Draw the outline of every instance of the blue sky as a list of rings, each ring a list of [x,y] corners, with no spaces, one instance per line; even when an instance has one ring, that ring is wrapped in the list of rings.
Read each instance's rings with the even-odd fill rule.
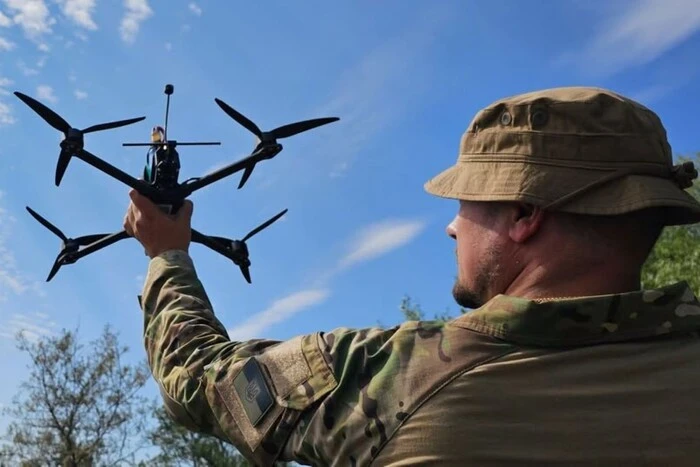
[[[246,284],[234,264],[196,244],[190,250],[217,313],[235,338],[262,337],[279,339],[340,326],[360,327],[398,324],[400,299],[407,293],[429,313],[458,310],[450,294],[455,272],[454,243],[444,234],[458,204],[426,195],[422,183],[455,161],[460,136],[476,112],[497,98],[542,88],[571,85],[604,86],[638,99],[660,113],[675,153],[700,152],[697,111],[700,100],[700,4],[699,0],[607,1],[515,2],[418,1],[350,2],[251,2],[156,0],[0,0],[0,273],[0,346],[5,384],[0,386],[0,404],[7,405],[28,372],[12,338],[20,328],[37,337],[79,325],[82,339],[93,339],[108,322],[118,331],[133,361],[143,359],[141,314],[136,301],[148,263],[136,240],[124,241],[63,268],[51,283],[44,282],[58,249],[60,241],[30,217],[24,208],[27,204],[71,236],[120,230],[128,199],[128,188],[77,159],[72,161],[59,189],[53,183],[60,135],[10,93],[17,90],[40,99],[78,128],[107,121],[146,115],[144,123],[86,136],[86,149],[137,177],[142,173],[144,148],[122,148],[121,142],[148,140],[151,126],[163,123],[166,83],[175,84],[168,135],[176,140],[221,140],[221,147],[181,148],[182,179],[201,175],[247,155],[254,147],[254,137],[223,113],[213,101],[219,97],[266,129],[308,118],[338,116],[341,121],[282,141],[286,149],[273,160],[261,163],[243,190],[236,190],[240,173],[194,193],[193,226],[204,233],[237,238],[286,207],[286,217],[250,241],[253,285]],[[155,395],[154,384],[149,381],[148,394]]]

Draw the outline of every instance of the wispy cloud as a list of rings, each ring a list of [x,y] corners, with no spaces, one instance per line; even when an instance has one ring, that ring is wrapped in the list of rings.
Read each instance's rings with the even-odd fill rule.
[[[2,325],[0,332],[0,337],[10,339],[16,338],[18,333],[22,333],[29,341],[35,341],[42,337],[54,335],[58,329],[58,324],[54,321],[50,320],[50,316],[45,313],[37,312],[26,314],[20,314],[16,313],[11,316],[7,322]]]
[[[44,100],[53,103],[57,103],[58,99],[55,95],[52,87],[47,85],[39,85],[37,88],[37,98],[40,100]]]
[[[201,16],[202,14],[202,10],[195,2],[191,2],[188,6],[189,10],[194,14],[198,16]]]
[[[330,271],[320,274],[314,286],[295,293],[274,302],[265,310],[252,316],[239,326],[228,331],[232,340],[241,340],[260,337],[269,326],[283,321],[295,314],[325,301],[332,294],[328,284],[331,278],[340,272],[359,263],[375,259],[394,250],[406,245],[416,238],[425,227],[425,222],[413,220],[386,220],[361,229],[351,240],[346,254]]]
[[[330,296],[330,291],[326,289],[309,289],[297,292],[275,301],[266,309],[252,316],[240,325],[229,330],[229,335],[232,340],[245,340],[260,337],[265,330],[272,325],[279,323],[289,318],[299,312],[322,303]]]
[[[14,124],[16,121],[12,113],[11,107],[0,99],[0,126],[5,126]],[[3,96],[9,95],[10,93],[6,88],[14,83],[8,78],[0,76],[0,95]]]
[[[628,7],[621,9],[619,3],[613,2],[607,7],[612,9],[610,14],[597,32],[581,51],[565,53],[558,61],[560,64],[573,65],[589,71],[606,74],[618,72],[627,68],[646,64],[654,60],[675,46],[681,43],[700,30],[700,7],[697,0],[642,0],[634,2],[627,2]]]
[[[361,262],[367,261],[378,257],[403,246],[409,243],[421,233],[425,227],[425,223],[421,221],[391,220],[387,220],[369,226],[360,231],[352,243],[348,253],[339,261],[339,267],[343,269]]]
[[[0,190],[0,302],[7,300],[10,295],[20,295],[29,290],[33,290],[39,294],[43,294],[40,290],[39,284],[31,281],[25,278],[18,269],[16,259],[12,249],[7,245],[11,234],[11,226],[16,222],[16,218],[4,207],[4,194]]]
[[[124,3],[126,11],[121,23],[120,30],[121,36],[124,41],[128,43],[133,43],[135,40],[142,22],[143,22],[153,15],[153,11],[150,7],[147,0],[124,0]]]
[[[52,32],[51,26],[55,23],[55,19],[51,18],[48,8],[44,0],[4,0],[5,5],[10,12],[10,16],[13,22],[21,27],[28,38],[32,39],[36,39],[42,35]]]
[[[97,26],[92,17],[93,12],[95,8],[96,0],[64,0],[62,3],[62,10],[65,16],[71,19],[73,22],[82,27],[89,30],[97,30]]]
[[[13,50],[16,46],[17,45],[13,42],[4,38],[0,37],[0,50],[3,51],[8,51]]]
[[[20,71],[21,72],[26,76],[31,76],[38,75],[38,70],[34,68],[29,67],[25,62],[20,60],[18,63],[18,67]]]
[[[5,13],[0,12],[0,27],[9,27],[13,24],[12,23],[11,19],[4,14]]]
[[[89,95],[85,92],[81,90],[75,90],[74,93],[75,97],[79,100],[83,100],[87,98],[88,96]]]
[[[9,106],[3,102],[0,102],[0,126],[5,126],[14,124],[16,121]]]

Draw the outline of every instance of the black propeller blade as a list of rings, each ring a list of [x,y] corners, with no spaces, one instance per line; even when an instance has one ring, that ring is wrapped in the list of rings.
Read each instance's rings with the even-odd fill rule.
[[[65,134],[70,130],[71,126],[61,117],[42,103],[20,92],[15,92],[14,94],[39,115],[50,125],[57,130]]]
[[[51,126],[64,134],[65,138],[61,143],[61,149],[56,168],[55,183],[58,187],[64,175],[71,158],[75,152],[82,150],[84,134],[116,128],[128,125],[144,120],[146,117],[141,117],[104,123],[93,125],[85,129],[81,130],[74,128],[64,119],[52,110],[40,102],[20,92],[17,91],[13,93],[47,122]]]
[[[47,220],[32,209],[30,207],[26,206],[27,211],[38,221],[57,236],[64,242],[68,242],[68,238],[64,235],[65,234]]]
[[[283,216],[289,209],[285,209],[265,222],[249,232],[241,241],[245,242],[253,236],[269,226]]]
[[[262,139],[262,132],[255,123],[254,123],[246,117],[221,100],[215,97],[215,101],[224,112],[228,114],[232,118],[255,135]]]
[[[215,102],[232,118],[259,138],[262,144],[276,143],[276,139],[280,139],[292,136],[326,124],[340,120],[336,117],[312,119],[284,125],[268,132],[261,131],[258,126],[249,119],[218,98],[215,98]]]
[[[284,125],[268,132],[261,131],[259,127],[249,119],[218,98],[214,100],[224,112],[256,136],[258,140],[255,150],[268,146],[274,146],[278,144],[277,139],[286,138],[317,127],[340,120],[336,117],[312,119]],[[246,168],[239,184],[238,189],[242,188],[254,170],[257,161],[254,161]],[[278,151],[268,155],[268,157],[274,156]]]
[[[239,189],[241,189],[244,185],[251,175],[255,166],[255,164],[251,164],[250,166],[246,167],[239,183],[238,188]]]
[[[249,267],[248,265],[243,264],[239,266],[240,269],[242,274],[247,282],[247,283],[251,284],[252,282]]]

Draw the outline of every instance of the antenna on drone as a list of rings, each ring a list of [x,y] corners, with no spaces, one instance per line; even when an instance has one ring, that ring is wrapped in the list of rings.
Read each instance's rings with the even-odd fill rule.
[[[167,145],[169,151],[170,150],[178,146],[210,145],[220,145],[220,142],[180,142],[173,140],[174,141],[169,140],[167,135],[170,103],[170,97],[174,92],[174,86],[171,84],[166,84],[164,92],[167,96],[165,119],[163,130],[163,137],[164,141],[152,141],[149,143],[123,143],[122,146],[144,146],[157,147]]]
[[[165,120],[164,133],[164,137],[165,141],[168,141],[167,135],[168,123],[169,109],[170,101],[170,97],[174,92],[174,86],[171,84],[166,84],[164,93],[169,97],[167,97],[166,108]]]

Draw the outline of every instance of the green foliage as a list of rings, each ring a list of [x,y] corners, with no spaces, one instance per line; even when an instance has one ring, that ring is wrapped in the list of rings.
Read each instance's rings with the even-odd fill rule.
[[[159,454],[141,465],[145,466],[166,467],[186,466],[199,467],[244,467],[253,466],[233,446],[215,437],[200,433],[196,433],[174,423],[169,417],[160,403],[157,403],[152,412],[157,426],[149,433],[148,437],[151,443],[160,449]]]
[[[409,296],[407,294],[402,300],[400,306],[400,310],[406,321],[422,321],[426,319],[425,314],[419,304],[414,304]],[[432,320],[442,322],[443,322],[453,319],[449,311],[444,312],[439,314],[438,313],[434,314]],[[467,310],[463,308],[460,308],[460,313],[465,313]]]
[[[134,367],[122,364],[120,358],[129,349],[119,346],[116,335],[106,326],[103,334],[86,349],[78,343],[77,332],[63,330],[60,335],[45,337],[32,341],[22,334],[18,335],[18,348],[30,356],[30,371],[28,379],[21,384],[21,390],[5,413],[14,419],[8,427],[5,444],[0,455],[3,465],[40,466],[89,466],[112,465],[133,462],[141,440],[136,436],[144,426],[143,405],[145,401],[136,395],[148,379],[148,371],[144,366]]]
[[[642,288],[652,288],[659,287],[683,280],[688,282],[696,295],[700,295],[700,225],[696,225],[666,227],[642,269]],[[700,200],[700,180],[696,179],[693,186],[687,190],[696,199]],[[697,153],[694,158],[695,165],[700,169],[700,153]],[[681,162],[694,159],[687,157],[678,157]]]

